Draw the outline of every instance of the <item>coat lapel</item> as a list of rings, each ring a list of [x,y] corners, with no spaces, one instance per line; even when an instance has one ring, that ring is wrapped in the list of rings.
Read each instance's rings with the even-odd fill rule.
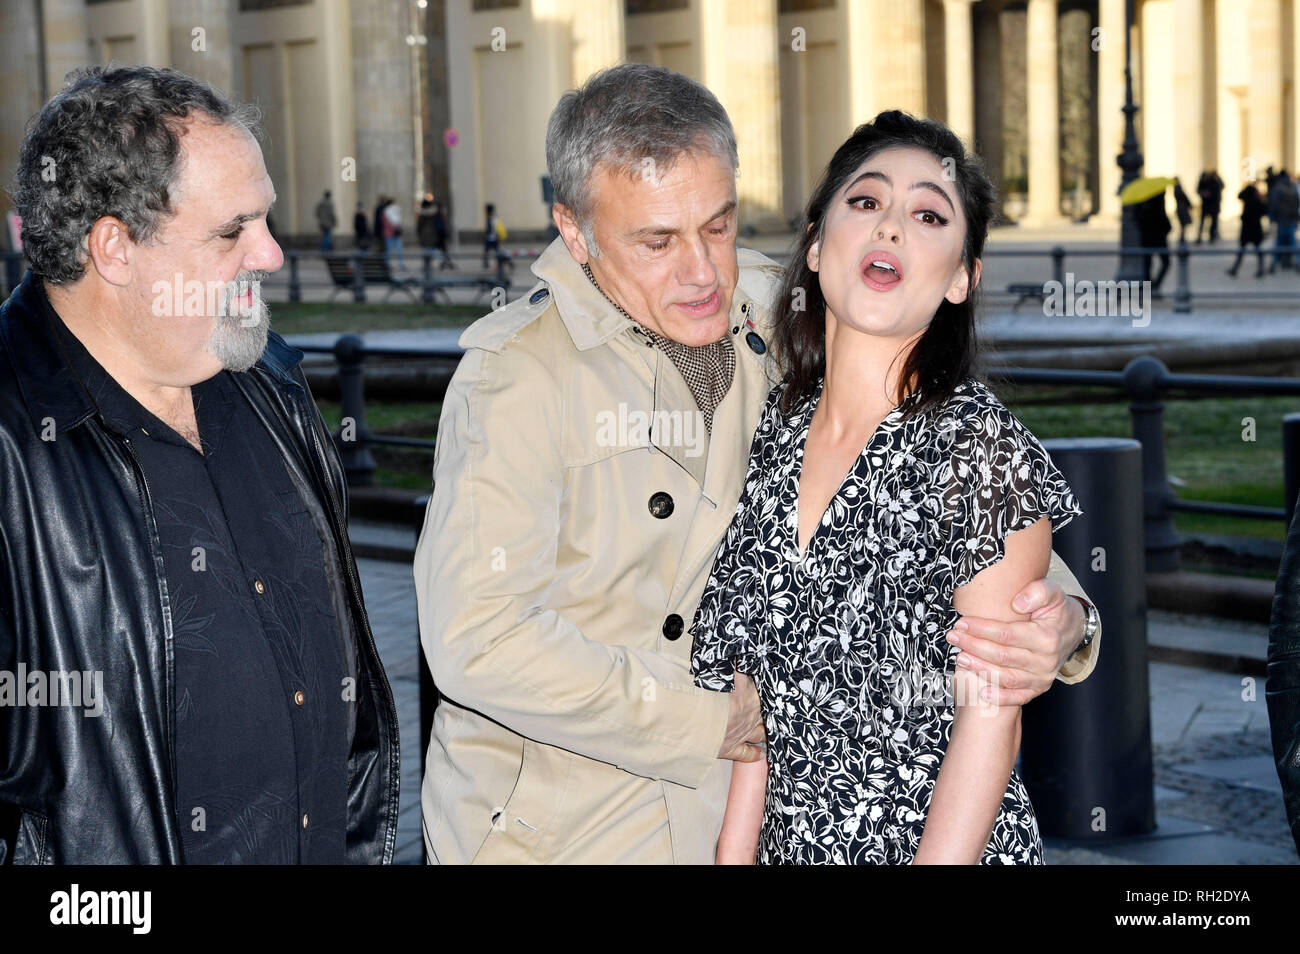
[[[724,533],[734,515],[742,491],[753,437],[764,402],[773,385],[767,359],[756,354],[745,344],[745,320],[742,314],[732,325],[740,325],[740,332],[732,337],[736,353],[736,370],[732,386],[715,412],[703,487],[703,497],[689,531],[674,589],[674,599],[682,598],[682,589],[689,586],[696,580],[700,563],[713,558]]]
[[[710,442],[701,411],[681,374],[668,356],[659,349],[654,348],[655,366],[654,404],[652,416],[651,441],[656,448],[671,458],[690,474],[697,484],[704,488],[709,464]],[[689,441],[684,438],[688,434],[694,439]]]

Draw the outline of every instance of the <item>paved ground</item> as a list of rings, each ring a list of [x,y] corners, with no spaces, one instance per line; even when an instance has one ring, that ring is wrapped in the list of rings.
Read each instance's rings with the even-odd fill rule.
[[[1297,864],[1297,853],[1286,827],[1280,788],[1271,758],[1262,679],[1252,685],[1241,675],[1162,663],[1150,663],[1150,683],[1157,831],[1148,837],[1096,847],[1048,840],[1049,864]],[[421,859],[419,784],[423,752],[418,740],[418,633],[414,587],[409,564],[365,559],[358,561],[373,629],[396,695],[403,743],[403,774],[397,862],[417,865]],[[1215,621],[1152,611],[1148,618],[1152,642],[1170,645],[1213,629]],[[1237,640],[1251,627],[1233,622],[1223,626]],[[1262,627],[1254,627],[1261,650],[1266,636]]]

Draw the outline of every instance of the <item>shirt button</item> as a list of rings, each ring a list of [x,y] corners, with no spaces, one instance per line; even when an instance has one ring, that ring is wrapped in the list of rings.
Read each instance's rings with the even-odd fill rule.
[[[302,826],[305,830],[308,826],[308,816],[305,812],[302,818]]]
[[[651,496],[648,502],[648,508],[651,514],[656,518],[661,519],[665,519],[673,513],[675,505],[673,499],[670,494],[661,491],[656,493]]]
[[[304,704],[305,698],[304,692],[300,690],[295,693],[294,698],[295,701],[298,706],[302,706]]]
[[[679,638],[683,631],[684,627],[684,622],[682,617],[677,614],[670,614],[666,619],[663,625],[662,630],[664,637],[670,641],[674,641]]]
[[[263,595],[265,592],[265,587],[262,581],[260,579],[254,580],[254,584],[253,584],[255,592],[259,595]]]

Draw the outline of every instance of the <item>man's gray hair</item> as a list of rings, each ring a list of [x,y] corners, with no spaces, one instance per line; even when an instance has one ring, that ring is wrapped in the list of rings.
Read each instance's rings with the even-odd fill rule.
[[[594,73],[582,87],[564,93],[549,119],[546,142],[547,163],[556,203],[566,206],[578,221],[593,255],[599,255],[591,228],[593,171],[602,164],[633,174],[664,175],[685,152],[698,151],[710,154],[734,170],[738,167],[736,138],[730,119],[717,99],[706,87],[673,70],[642,63],[628,63]]]
[[[74,282],[85,273],[86,239],[94,222],[107,214],[122,220],[132,241],[148,244],[165,220],[174,215],[172,188],[179,169],[182,123],[195,112],[241,129],[260,140],[260,109],[232,100],[208,84],[174,70],[145,67],[96,67],[69,72],[64,89],[49,100],[28,124],[12,191],[15,210],[22,220],[23,249],[33,271],[52,283]]]

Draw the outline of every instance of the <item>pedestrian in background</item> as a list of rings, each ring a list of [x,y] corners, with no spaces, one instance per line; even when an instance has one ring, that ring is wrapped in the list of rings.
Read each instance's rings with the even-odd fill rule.
[[[1264,203],[1257,187],[1253,182],[1247,182],[1237,197],[1242,204],[1241,226],[1238,253],[1233,265],[1226,273],[1235,278],[1245,252],[1246,245],[1254,244],[1258,259],[1258,267],[1255,277],[1259,279],[1264,273],[1264,258],[1262,252],[1263,230],[1262,221],[1265,211]]]
[[[1207,218],[1209,222],[1209,241],[1211,245],[1219,239],[1218,220],[1221,208],[1221,201],[1224,188],[1224,182],[1213,168],[1203,172],[1198,181],[1197,190],[1201,205],[1201,213],[1196,244],[1201,244]]]
[[[321,239],[320,248],[321,252],[328,252],[333,250],[332,233],[337,224],[337,214],[331,198],[331,191],[325,190],[322,198],[315,208],[315,216],[321,232]]]
[[[1179,224],[1179,237],[1178,242],[1180,246],[1186,245],[1185,234],[1186,228],[1192,224],[1191,205],[1190,200],[1177,177],[1174,178],[1174,196],[1176,207],[1176,214]]]
[[[370,237],[369,221],[362,202],[357,201],[353,224],[356,248],[363,251],[369,247]]]
[[[402,270],[406,268],[403,258],[402,223],[400,206],[390,197],[382,210],[381,219],[381,227],[385,245],[385,254],[388,259],[390,268]]]
[[[1285,268],[1293,267],[1293,251],[1296,246],[1296,230],[1300,217],[1300,195],[1290,175],[1285,169],[1280,169],[1274,177],[1268,189],[1267,210],[1268,216],[1275,226],[1274,253],[1269,269],[1270,274],[1280,265]]]

